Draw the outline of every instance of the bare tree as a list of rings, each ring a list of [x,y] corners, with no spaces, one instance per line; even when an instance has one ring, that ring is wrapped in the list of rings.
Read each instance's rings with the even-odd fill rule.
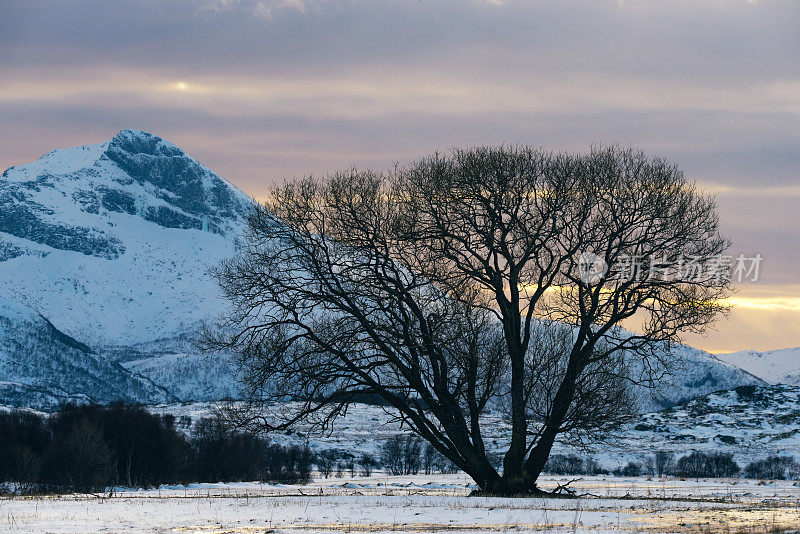
[[[367,453],[363,453],[359,459],[360,472],[361,476],[366,477],[370,477],[374,468],[378,465],[377,461],[371,454]]]
[[[702,331],[724,308],[729,281],[713,269],[728,243],[719,233],[714,201],[700,194],[675,166],[630,149],[594,149],[587,155],[551,154],[534,148],[479,148],[433,156],[386,174],[353,170],[321,179],[307,178],[274,188],[268,201],[256,208],[238,256],[218,269],[219,280],[234,310],[207,344],[237,351],[249,403],[238,415],[240,422],[270,429],[288,427],[303,419],[326,427],[357,398],[375,394],[393,407],[400,420],[476,481],[485,492],[531,495],[557,436],[607,430],[630,404],[623,383],[652,381],[664,367],[670,346],[685,331]],[[481,417],[492,402],[505,405],[511,422],[511,437],[501,473],[492,464],[485,448]],[[292,411],[269,409],[276,400],[295,399]],[[636,373],[626,366],[636,361]]]
[[[418,437],[406,434],[400,434],[387,439],[381,446],[381,464],[385,472],[395,475],[416,475],[424,466],[424,462],[422,442]]]
[[[319,473],[325,478],[329,478],[335,467],[337,454],[332,450],[325,450],[317,455],[315,463],[316,463]]]
[[[654,474],[660,477],[662,477],[668,474],[674,462],[674,457],[673,452],[661,450],[655,453],[653,460]]]

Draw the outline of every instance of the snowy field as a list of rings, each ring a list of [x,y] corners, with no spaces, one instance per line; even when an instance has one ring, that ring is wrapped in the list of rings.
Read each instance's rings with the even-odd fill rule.
[[[554,453],[575,454],[595,459],[608,470],[620,467],[631,461],[643,462],[657,451],[669,451],[678,457],[694,451],[731,453],[740,465],[772,455],[788,455],[800,460],[800,386],[778,385],[712,393],[666,410],[644,414],[625,427],[619,436],[604,443],[587,443],[585,449],[577,449],[563,443],[556,443]],[[391,437],[404,432],[384,407],[355,403],[349,407],[345,415],[336,420],[330,433],[320,435],[305,424],[298,424],[293,432],[270,433],[270,440],[286,445],[303,445],[307,443],[316,451],[332,449],[358,456],[365,452],[377,455],[381,444]],[[511,427],[501,413],[493,411],[486,414],[482,420],[487,449],[497,455],[507,450]],[[149,406],[150,411],[160,414],[170,414],[189,422],[180,429],[191,432],[191,425],[203,418],[212,416],[216,405],[212,403],[187,403]],[[289,403],[275,407],[285,410]]]
[[[318,480],[307,486],[265,485],[256,483],[210,484],[116,492],[111,496],[82,495],[3,498],[0,502],[0,532],[177,532],[222,533],[408,532],[784,532],[800,528],[800,488],[795,483],[728,480],[691,480],[601,477],[585,477],[570,484],[579,497],[572,499],[519,499],[467,497],[473,487],[464,475],[426,475],[395,477],[378,474],[368,478],[335,478]],[[570,479],[562,477],[545,477],[541,486],[551,488]]]

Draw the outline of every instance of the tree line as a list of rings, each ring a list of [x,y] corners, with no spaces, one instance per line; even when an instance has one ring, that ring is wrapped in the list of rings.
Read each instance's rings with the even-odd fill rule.
[[[154,415],[141,407],[118,403],[108,406],[89,405],[83,406],[68,405],[50,416],[19,410],[0,413],[0,483],[8,489],[24,493],[37,492],[98,492],[118,486],[147,488],[164,484],[233,481],[305,482],[309,480],[314,458],[308,447],[282,446],[255,434],[231,430],[214,418],[198,420],[190,437],[177,430],[174,415]]]
[[[610,474],[629,477],[654,475],[659,477],[670,476],[688,478],[726,478],[738,476],[751,479],[794,480],[800,479],[800,464],[790,456],[773,455],[759,460],[755,460],[743,466],[734,461],[732,453],[695,451],[679,457],[668,451],[657,451],[642,462],[632,461],[613,470],[606,469],[593,459],[572,455],[554,454],[549,458],[544,470],[545,473],[562,475],[597,475]]]
[[[113,404],[109,406],[66,406],[50,416],[22,410],[0,412],[0,488],[21,493],[53,492],[99,492],[116,487],[152,487],[164,484],[184,484],[194,482],[256,481],[290,483],[310,482],[312,466],[316,466],[320,477],[369,476],[378,468],[391,475],[408,475],[458,472],[458,467],[428,443],[413,435],[394,435],[379,444],[377,455],[364,452],[359,456],[342,451],[328,450],[315,454],[306,446],[282,446],[256,434],[232,430],[219,419],[209,418],[196,421],[190,437],[178,430],[174,415],[154,415],[138,405]],[[740,466],[728,452],[694,452],[678,458],[668,451],[659,451],[642,462],[631,462],[612,471],[590,458],[557,454],[550,457],[543,471],[550,474],[573,475],[612,474],[622,476],[734,477],[780,479],[800,479],[800,464],[790,457],[773,456]],[[503,457],[495,457],[494,462],[500,464]]]

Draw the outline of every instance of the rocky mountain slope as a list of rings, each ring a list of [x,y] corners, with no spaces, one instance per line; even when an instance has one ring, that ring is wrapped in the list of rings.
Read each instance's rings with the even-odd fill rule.
[[[642,453],[651,452],[660,448],[681,454],[695,450],[730,452],[741,458],[762,458],[769,455],[786,454],[800,458],[800,387],[787,385],[750,385],[705,395],[665,410],[644,415],[625,435],[625,449]]]
[[[0,298],[0,399],[6,404],[48,409],[64,401],[108,403],[119,400],[130,402],[152,402],[157,399],[172,400],[176,398],[149,380],[94,352],[89,347],[58,330],[51,322],[24,306]]]
[[[205,321],[213,320],[223,308],[216,283],[207,270],[234,253],[236,238],[252,205],[249,197],[167,141],[146,132],[123,130],[107,143],[52,151],[33,163],[10,168],[0,176],[0,297],[27,308],[29,312],[46,318],[59,330],[90,347],[94,355],[125,364],[134,355],[142,375],[148,374],[178,394],[172,398],[217,399],[230,394],[229,362],[225,357],[203,358],[187,342]],[[142,361],[150,357],[161,358],[166,354],[172,355],[167,366]],[[9,357],[20,359],[27,357],[16,352]],[[136,399],[154,401],[158,395]],[[148,354],[141,354],[139,348],[146,345]]]
[[[235,236],[241,229],[252,200],[169,142],[144,132],[123,130],[107,143],[53,151],[33,163],[5,170],[0,180],[0,296],[25,305],[47,317],[58,329],[93,346],[127,345],[182,335],[219,312],[221,304],[215,282],[207,274],[208,267],[233,254]]]
[[[210,401],[228,398],[239,398],[239,387],[236,379],[235,366],[230,355],[223,353],[206,354],[197,351],[193,331],[181,336],[128,346],[104,347],[103,354],[132,372],[150,379],[166,389],[180,401]]]
[[[718,359],[713,355],[691,347],[680,345],[674,347],[668,373],[662,377],[654,388],[634,388],[641,413],[664,409],[715,391],[730,389],[743,385],[760,385],[765,383],[763,380],[733,365]],[[632,368],[638,367],[635,361],[631,363]]]

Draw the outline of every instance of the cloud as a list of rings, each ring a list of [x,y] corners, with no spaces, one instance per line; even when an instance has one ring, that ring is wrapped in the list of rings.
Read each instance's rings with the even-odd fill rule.
[[[71,103],[87,98],[131,94],[153,104],[164,103],[164,98],[173,98],[172,105],[201,105],[222,102],[227,104],[223,109],[245,114],[264,105],[281,104],[286,111],[324,116],[383,116],[395,113],[420,112],[457,114],[508,113],[530,114],[545,113],[595,114],[616,111],[631,113],[717,112],[741,114],[779,114],[800,116],[800,82],[760,82],[728,89],[723,99],[719,90],[705,86],[701,83],[669,82],[641,78],[625,79],[594,74],[565,76],[558,79],[527,72],[500,80],[478,76],[457,69],[453,71],[421,66],[357,69],[344,73],[268,75],[262,74],[217,75],[201,72],[187,74],[176,80],[167,71],[130,69],[105,64],[60,72],[51,70],[45,77],[38,75],[25,76],[0,82],[0,101],[34,100]],[[187,101],[176,97],[177,93],[203,96],[205,100]]]
[[[758,284],[748,287],[748,293],[736,295],[732,300],[734,308],[729,317],[719,320],[708,335],[688,335],[686,341],[694,345],[716,353],[729,352],[746,349],[767,350],[798,346],[795,326],[800,320],[800,298],[792,295],[800,295],[800,287],[796,284],[776,285]]]
[[[752,198],[753,197],[777,197],[781,198],[794,197],[800,197],[800,184],[796,185],[757,187],[746,187],[718,184],[703,184],[702,189],[706,192],[719,196],[732,196]]]
[[[33,160],[51,148],[101,142],[126,126],[149,130],[169,139],[251,194],[261,195],[271,183],[289,177],[358,165],[382,168],[448,147],[519,142],[553,149],[584,150],[593,143],[634,145],[678,163],[685,172],[718,198],[723,230],[733,238],[735,250],[764,254],[764,283],[782,286],[797,280],[796,265],[800,263],[800,211],[797,206],[800,159],[800,63],[795,60],[800,44],[800,4],[791,0],[753,3],[742,1],[520,1],[394,0],[386,3],[355,0],[177,0],[170,2],[109,0],[0,2],[0,168]],[[743,306],[733,316],[752,317],[795,312]],[[776,333],[760,322],[753,339],[771,335],[790,336],[791,329]],[[741,334],[726,330],[707,346]]]

